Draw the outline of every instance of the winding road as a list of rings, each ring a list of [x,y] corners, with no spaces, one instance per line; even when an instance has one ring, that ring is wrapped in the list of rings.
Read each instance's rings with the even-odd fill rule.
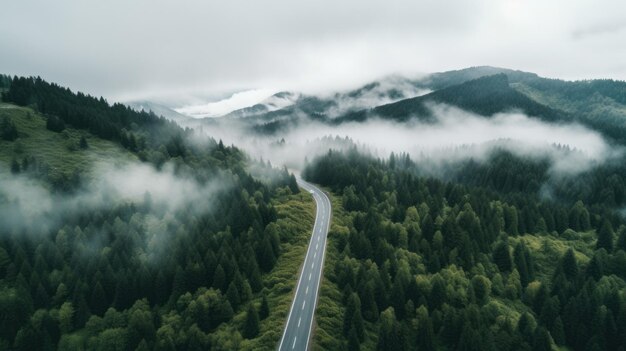
[[[279,351],[288,350],[307,350],[310,341],[315,310],[317,303],[325,255],[326,242],[331,216],[331,204],[329,199],[323,191],[313,185],[298,178],[298,183],[300,187],[310,192],[316,201],[317,208],[315,222],[311,238],[296,289],[296,291],[279,347]]]

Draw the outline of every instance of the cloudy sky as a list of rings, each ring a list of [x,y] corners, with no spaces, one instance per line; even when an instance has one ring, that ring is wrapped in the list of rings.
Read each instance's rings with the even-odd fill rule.
[[[490,65],[532,71],[544,76],[571,79],[607,77],[626,80],[626,3],[622,0],[597,1],[509,0],[333,1],[245,0],[214,1],[114,0],[100,1],[68,0],[4,1],[0,23],[0,72],[11,74],[37,75],[73,88],[117,100],[172,96],[208,95],[247,89],[285,89],[316,92],[348,88],[388,74],[412,75],[479,65]]]

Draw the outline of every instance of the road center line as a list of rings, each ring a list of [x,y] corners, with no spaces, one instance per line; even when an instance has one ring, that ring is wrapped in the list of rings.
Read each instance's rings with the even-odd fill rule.
[[[301,318],[300,316],[298,323],[298,327],[300,327],[301,322]]]
[[[294,344],[293,342],[292,349],[296,348],[295,347],[295,343],[296,344],[297,337],[294,338]]]
[[[306,303],[306,299],[304,302],[303,300],[302,309],[304,309]]]

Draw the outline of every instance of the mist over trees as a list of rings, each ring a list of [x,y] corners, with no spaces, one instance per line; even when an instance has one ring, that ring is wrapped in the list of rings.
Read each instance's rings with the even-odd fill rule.
[[[563,82],[521,72],[485,67],[428,76],[428,81],[404,82],[415,95],[421,88],[436,90],[416,98],[372,85],[340,96],[344,101],[303,96],[287,108],[256,115],[237,126],[234,140],[266,158],[255,162],[240,148],[184,128],[150,112],[141,112],[34,78],[0,76],[0,91],[13,112],[0,111],[0,158],[0,242],[0,349],[74,349],[185,350],[234,349],[264,335],[264,324],[275,323],[275,302],[269,288],[289,292],[288,286],[266,280],[292,248],[288,235],[278,226],[282,200],[299,191],[295,176],[286,169],[305,161],[304,177],[329,189],[335,200],[328,261],[320,300],[333,305],[335,313],[319,316],[318,335],[321,348],[359,350],[502,350],[567,348],[572,350],[623,349],[626,344],[626,265],[626,158],[620,153],[624,140],[623,125],[624,83],[615,81]],[[495,135],[505,129],[529,136],[520,143],[479,140],[478,146],[459,144],[434,156],[394,153],[383,160],[366,151],[389,145],[401,148],[424,140],[440,147],[465,133],[466,123]],[[45,145],[23,147],[33,118],[40,123],[43,140],[61,140],[60,156],[120,154],[103,167],[54,167],[41,155],[53,152]],[[585,150],[541,140],[541,148],[523,148],[534,141],[534,133],[555,134],[591,147]],[[388,105],[350,105],[349,97],[368,97],[370,91]],[[249,143],[245,136],[273,138],[269,145]],[[339,134],[312,135],[320,125]],[[289,142],[311,136],[313,141],[301,146]],[[285,167],[276,169],[267,159],[284,161]],[[362,138],[348,138],[350,128]],[[88,164],[81,157],[74,164]]]
[[[249,311],[249,320],[239,334],[251,338],[258,334],[259,319],[268,317],[269,307],[266,299],[258,312],[252,303],[264,300],[262,275],[272,270],[281,254],[281,232],[276,226],[277,214],[273,199],[299,191],[292,174],[263,164],[254,166],[265,175],[266,181],[257,180],[247,170],[252,162],[237,148],[209,139],[203,142],[192,142],[186,131],[149,113],[138,113],[119,105],[115,105],[32,78],[14,78],[3,99],[22,105],[30,105],[47,116],[46,128],[56,133],[68,128],[87,129],[96,136],[117,142],[134,154],[152,174],[163,176],[167,172],[199,194],[211,196],[205,199],[193,197],[177,206],[168,205],[164,196],[179,189],[170,181],[171,189],[155,189],[160,194],[147,192],[140,199],[123,197],[97,185],[97,178],[105,175],[78,171],[55,178],[49,167],[38,160],[38,155],[23,154],[22,158],[13,160],[11,181],[0,185],[0,208],[15,211],[30,211],[14,199],[25,199],[31,193],[16,193],[19,189],[6,190],[5,184],[41,184],[35,201],[64,200],[56,206],[75,203],[87,193],[94,199],[108,199],[100,206],[68,206],[56,211],[46,207],[34,217],[32,225],[0,225],[0,348],[24,350],[116,349],[203,350],[225,344],[211,336],[222,323],[231,323],[234,315],[241,311]],[[4,116],[0,124],[3,140],[14,141],[15,126]],[[150,178],[130,179],[137,176],[120,168],[120,173],[112,182],[155,181]],[[203,188],[218,180],[221,185],[213,192],[201,192]],[[82,149],[92,148],[83,134],[77,145]],[[171,193],[169,201],[174,203],[182,194]]]
[[[452,171],[448,181],[420,175],[419,167],[405,154],[379,160],[354,151],[331,152],[310,162],[303,175],[308,180],[326,186],[341,197],[341,203],[348,212],[346,229],[329,234],[339,254],[328,278],[342,293],[341,304],[344,308],[342,333],[328,342],[336,347],[390,349],[400,350],[431,349],[487,350],[551,349],[555,344],[576,350],[599,349],[618,349],[626,343],[625,251],[614,245],[616,238],[626,236],[623,218],[613,211],[624,202],[609,198],[603,201],[572,186],[562,199],[542,199],[538,191],[545,179],[546,165],[540,161],[523,160],[505,152],[497,153],[480,165],[471,163]],[[597,184],[599,192],[609,192],[613,185],[605,182]],[[365,338],[364,329],[376,331]]]

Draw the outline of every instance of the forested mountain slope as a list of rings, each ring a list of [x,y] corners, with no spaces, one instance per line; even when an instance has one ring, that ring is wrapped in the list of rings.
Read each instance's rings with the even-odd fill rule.
[[[311,200],[299,195],[293,175],[250,160],[239,149],[208,138],[203,139],[159,117],[65,89],[37,78],[3,79],[5,103],[0,103],[0,310],[0,348],[26,350],[133,349],[192,350],[272,347],[279,341],[281,321],[288,311],[291,280],[303,251],[312,214]]]
[[[368,118],[376,118],[391,119],[395,121],[406,121],[413,118],[428,122],[433,122],[435,118],[429,104],[437,103],[450,105],[488,117],[496,113],[520,110],[530,115],[548,121],[568,121],[568,116],[535,102],[529,98],[510,87],[508,77],[502,73],[496,75],[483,77],[441,89],[426,95],[400,101],[390,104],[376,107],[368,111],[362,111],[347,115],[335,120],[335,124],[350,121],[362,121]]]
[[[306,179],[327,186],[338,197],[343,208],[335,212],[339,222],[329,235],[330,266],[325,267],[329,285],[320,298],[341,300],[333,315],[325,313],[317,343],[322,349],[435,350],[551,350],[558,348],[577,350],[601,349],[619,350],[626,344],[626,226],[618,211],[624,204],[623,197],[618,204],[613,197],[605,200],[590,193],[571,191],[568,198],[544,199],[538,189],[546,180],[544,161],[519,158],[507,153],[497,153],[479,164],[456,167],[448,181],[420,175],[419,167],[406,154],[383,160],[353,152],[329,152],[309,164],[304,174]],[[596,192],[613,192],[612,184],[599,182]],[[570,180],[583,184],[586,178]],[[613,170],[623,178],[624,170]]]

